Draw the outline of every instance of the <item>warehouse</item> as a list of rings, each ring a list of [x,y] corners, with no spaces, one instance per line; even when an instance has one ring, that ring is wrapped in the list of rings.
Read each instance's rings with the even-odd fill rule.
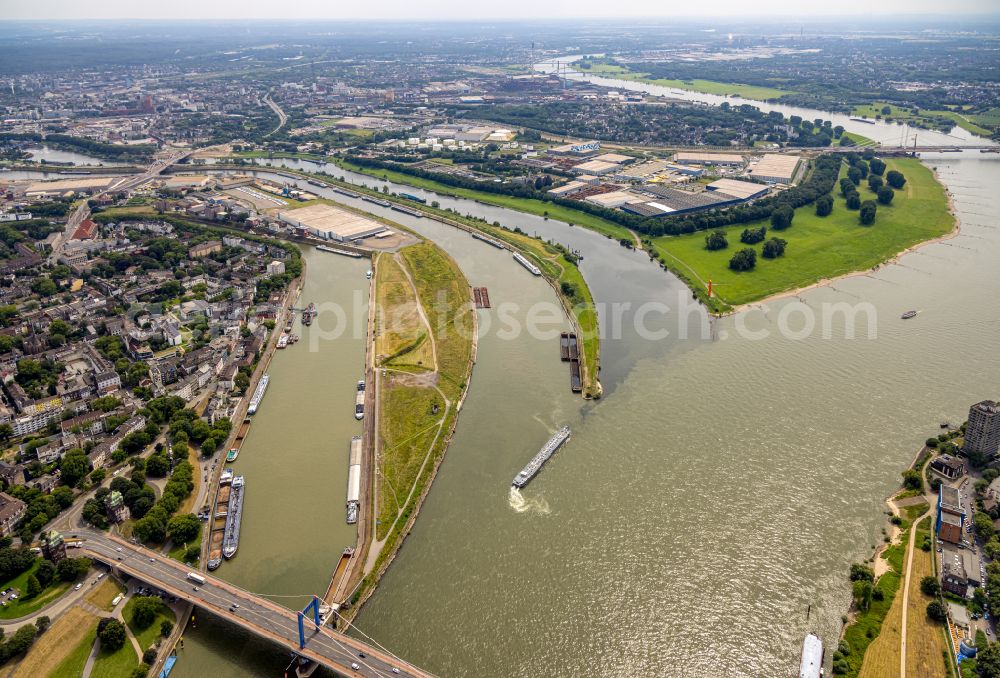
[[[712,153],[688,152],[678,152],[674,158],[675,162],[682,164],[693,165],[706,165],[740,167],[744,164],[744,160],[743,156],[736,154]]]
[[[572,167],[572,171],[578,174],[602,175],[618,169],[619,165],[616,163],[605,162],[596,160],[591,160]]]
[[[731,206],[744,201],[717,191],[692,192],[661,186],[648,186],[641,188],[641,192],[650,196],[650,201],[637,204],[627,204],[620,207],[624,211],[646,217],[663,216],[670,214],[677,214],[690,213],[710,209]]]
[[[770,154],[764,156],[750,168],[749,175],[754,179],[770,183],[790,184],[794,177],[800,161],[799,156],[788,155]]]
[[[668,165],[665,161],[659,160],[651,160],[639,164],[621,168],[616,172],[615,177],[617,180],[629,182],[641,182],[648,181],[659,174],[664,172],[668,169]]]
[[[52,196],[70,193],[97,193],[107,189],[119,178],[106,175],[96,175],[84,178],[65,179],[53,181],[44,181],[34,182],[27,187],[26,196],[33,197]]]
[[[378,222],[358,214],[324,204],[315,204],[303,208],[281,212],[277,217],[283,222],[307,231],[317,237],[325,240],[346,241],[362,239],[382,232],[386,227]]]
[[[645,200],[643,196],[627,191],[613,191],[585,197],[586,201],[599,206],[610,209],[623,206],[629,203],[639,203]]]
[[[604,162],[619,164],[623,164],[635,161],[636,157],[615,153],[604,153],[593,158],[593,160]]]
[[[762,197],[768,193],[768,187],[761,184],[731,179],[720,179],[707,185],[706,190],[728,195],[743,200],[751,200]]]

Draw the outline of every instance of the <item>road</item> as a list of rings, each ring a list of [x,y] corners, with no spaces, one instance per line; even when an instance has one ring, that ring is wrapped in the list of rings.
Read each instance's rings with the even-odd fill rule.
[[[85,539],[82,553],[109,565],[119,572],[130,575],[254,633],[347,676],[389,677],[394,675],[427,677],[431,675],[403,661],[387,652],[324,627],[318,628],[307,620],[305,649],[300,649],[296,613],[268,600],[206,574],[201,575],[205,581],[200,583],[188,579],[189,567],[149,550],[91,529],[80,529],[78,534]]]
[[[263,97],[264,104],[265,102],[279,118],[279,123],[277,127],[263,137],[269,137],[276,133],[286,124],[288,117],[276,102],[272,101],[269,93]]]

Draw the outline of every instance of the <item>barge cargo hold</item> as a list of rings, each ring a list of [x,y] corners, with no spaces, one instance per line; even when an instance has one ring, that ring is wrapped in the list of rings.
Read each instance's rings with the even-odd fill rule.
[[[357,524],[360,499],[360,484],[362,449],[362,437],[354,436],[350,442],[349,463],[349,469],[346,507],[348,524]]]
[[[232,558],[236,553],[239,545],[242,508],[245,491],[245,481],[244,476],[240,475],[233,478],[231,489],[228,512],[224,532],[222,554],[227,559]]]
[[[355,418],[359,420],[363,419],[364,415],[365,391],[365,382],[361,379],[357,384],[357,391],[355,407]]]
[[[348,197],[357,198],[362,198],[361,194],[355,192],[347,189],[335,186],[330,186],[331,190],[335,192]]]
[[[521,254],[519,252],[515,252],[513,256],[515,260],[535,276],[540,276],[542,271]]]
[[[542,467],[548,460],[568,439],[571,433],[569,427],[564,426],[551,437],[540,450],[517,475],[512,482],[512,486],[519,489],[527,485],[534,476],[540,471]]]
[[[415,209],[411,208],[401,205],[397,204],[393,204],[391,208],[393,210],[404,213],[417,218],[423,218],[423,213]]]
[[[269,374],[264,374],[261,379],[249,403],[247,413],[251,415],[255,414],[259,406],[267,388],[269,381]]]
[[[391,207],[392,203],[388,201],[380,199],[365,195],[361,196],[361,200],[375,204],[384,207]]]

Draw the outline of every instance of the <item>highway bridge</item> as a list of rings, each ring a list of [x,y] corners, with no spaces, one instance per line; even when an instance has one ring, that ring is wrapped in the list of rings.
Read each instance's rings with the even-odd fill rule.
[[[75,530],[84,541],[81,550],[93,559],[104,563],[120,574],[126,574],[158,588],[302,656],[346,676],[386,677],[398,675],[416,678],[434,678],[430,674],[396,657],[382,648],[377,648],[324,626],[317,627],[310,619],[306,618],[306,645],[300,649],[298,613],[271,601],[204,573],[196,573],[205,579],[203,583],[189,579],[187,574],[195,572],[181,563],[139,546],[91,529]]]

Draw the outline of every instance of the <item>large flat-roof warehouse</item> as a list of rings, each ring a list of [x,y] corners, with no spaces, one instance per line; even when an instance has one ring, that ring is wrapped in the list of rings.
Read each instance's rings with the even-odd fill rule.
[[[750,168],[749,175],[757,180],[773,183],[791,183],[794,177],[800,161],[800,157],[792,155],[766,154]]]
[[[327,240],[346,241],[366,238],[386,230],[383,224],[361,215],[325,204],[320,203],[297,209],[284,211],[277,214],[280,221],[305,230],[317,237]]]

